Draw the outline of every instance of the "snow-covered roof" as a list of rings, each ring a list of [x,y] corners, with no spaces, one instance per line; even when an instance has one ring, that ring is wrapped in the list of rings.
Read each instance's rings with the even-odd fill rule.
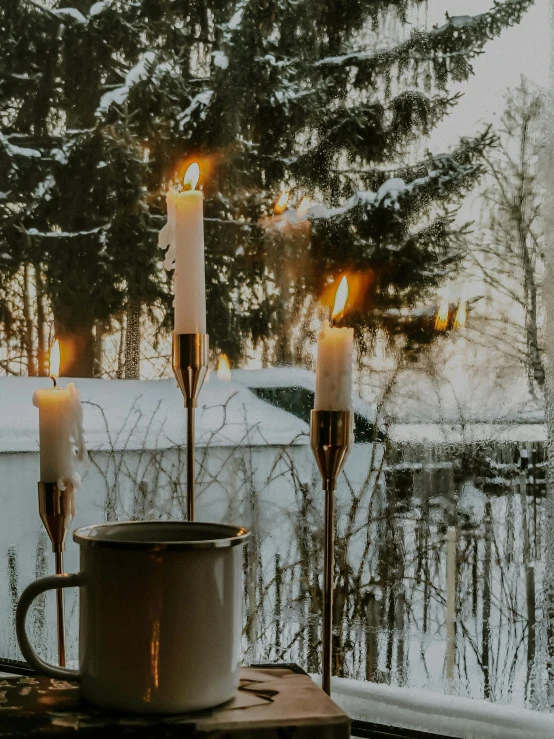
[[[315,392],[315,373],[299,367],[274,367],[254,370],[232,370],[232,380],[236,383],[252,389],[263,388],[273,388],[300,387]],[[374,422],[376,414],[375,406],[354,395],[352,399],[354,411],[372,423]]]
[[[162,449],[186,444],[186,414],[182,395],[173,379],[147,381],[90,379],[74,379],[83,403],[85,436],[88,450],[112,450]],[[243,445],[254,446],[308,444],[308,426],[295,416],[272,406],[269,414],[267,404],[240,384],[220,382],[212,375],[201,391],[196,414],[196,445],[232,446]],[[38,412],[32,403],[32,394],[37,388],[52,387],[49,378],[0,377],[0,452],[38,451]],[[63,377],[59,384],[65,385],[66,381]]]

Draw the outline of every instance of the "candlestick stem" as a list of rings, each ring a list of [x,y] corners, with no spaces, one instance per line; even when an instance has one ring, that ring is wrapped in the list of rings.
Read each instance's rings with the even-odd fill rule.
[[[194,521],[195,495],[195,410],[197,399],[207,374],[208,366],[209,338],[207,334],[194,333],[196,334],[174,334],[172,348],[172,364],[175,376],[184,397],[187,410],[187,447],[186,451],[187,497],[186,501],[187,517],[189,521]]]
[[[65,489],[61,489],[56,482],[38,482],[39,513],[52,544],[52,550],[55,556],[55,566],[56,574],[63,574],[63,553],[65,549],[65,541],[74,513],[74,493],[72,484],[67,483]],[[57,589],[56,594],[56,611],[57,625],[58,659],[60,666],[65,666],[66,662],[65,647],[65,622],[63,589]]]
[[[325,521],[324,544],[324,571],[323,610],[323,655],[322,686],[324,691],[329,695],[331,694],[332,657],[333,615],[334,560],[334,546],[335,540],[334,531],[335,527],[334,504],[334,487],[331,481],[327,481],[325,488]]]
[[[65,623],[64,600],[64,593],[62,588],[56,590],[56,604],[57,626],[58,650],[58,662],[60,666],[65,667],[66,663],[65,636]],[[60,575],[64,573],[63,560],[63,552],[60,550],[55,552],[55,564],[56,574]]]
[[[351,411],[335,411],[313,410],[311,414],[311,447],[320,470],[325,498],[324,566],[323,599],[323,619],[322,638],[323,646],[322,687],[327,694],[331,695],[332,657],[333,613],[335,516],[334,494],[337,480],[352,446],[353,436],[353,420]]]
[[[187,521],[195,521],[195,407],[190,399],[187,398],[187,491]]]

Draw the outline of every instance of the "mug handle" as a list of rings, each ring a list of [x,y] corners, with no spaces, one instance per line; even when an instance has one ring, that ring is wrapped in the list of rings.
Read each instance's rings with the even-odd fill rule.
[[[42,660],[36,653],[30,643],[25,629],[27,613],[32,602],[37,596],[50,589],[57,589],[84,585],[84,577],[82,573],[76,574],[63,574],[48,576],[37,580],[30,584],[23,592],[19,600],[16,611],[16,633],[20,649],[25,659],[36,671],[61,680],[80,680],[78,671],[53,665]]]

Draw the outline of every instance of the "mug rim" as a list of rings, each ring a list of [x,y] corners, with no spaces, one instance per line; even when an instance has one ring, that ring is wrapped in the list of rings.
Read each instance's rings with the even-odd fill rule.
[[[78,545],[94,548],[142,551],[172,551],[218,549],[232,547],[244,543],[250,538],[251,532],[246,528],[229,524],[220,524],[211,522],[163,521],[119,521],[88,525],[74,530],[73,539]],[[177,525],[185,528],[208,527],[222,532],[218,538],[187,541],[174,540],[162,541],[156,541],[154,536],[151,540],[120,540],[108,538],[96,538],[96,532],[100,529],[108,529],[117,527],[154,526],[160,527]]]

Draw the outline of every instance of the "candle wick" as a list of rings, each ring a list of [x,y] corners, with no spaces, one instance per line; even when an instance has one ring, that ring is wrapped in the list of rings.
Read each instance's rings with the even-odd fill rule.
[[[53,385],[55,389],[57,386],[57,381],[55,377],[53,377],[49,378],[53,381]]]

